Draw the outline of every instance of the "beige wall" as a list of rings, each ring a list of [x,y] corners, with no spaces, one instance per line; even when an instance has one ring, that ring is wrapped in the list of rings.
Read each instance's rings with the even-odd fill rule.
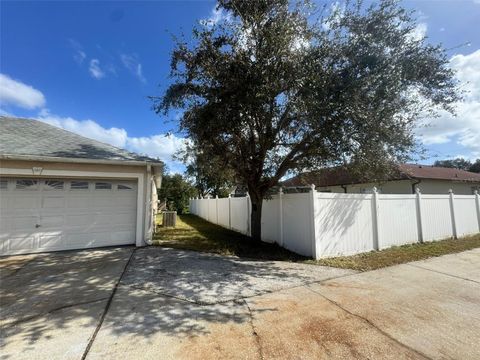
[[[472,195],[474,189],[480,190],[480,183],[467,183],[444,180],[421,180],[421,182],[415,186],[419,188],[422,193],[427,194],[447,194],[451,188],[455,194],[464,195]],[[399,180],[382,183],[367,183],[351,185],[346,185],[347,193],[366,193],[371,192],[374,185],[381,193],[390,194],[412,194],[412,184],[416,184],[417,180]],[[328,187],[318,187],[317,191],[324,191],[336,193],[343,193],[346,191],[340,186],[332,186]]]
[[[99,164],[70,163],[59,162],[31,161],[6,160],[0,160],[0,168],[28,169],[32,169],[34,167],[41,167],[45,170],[63,170],[86,171],[111,172],[133,173],[144,172],[146,173],[146,167],[142,166],[121,165]],[[32,170],[32,177],[34,175]]]

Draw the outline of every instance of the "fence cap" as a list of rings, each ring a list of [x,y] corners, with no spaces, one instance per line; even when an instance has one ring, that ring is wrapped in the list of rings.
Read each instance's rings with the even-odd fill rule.
[[[415,190],[415,191],[417,194],[421,194],[421,192],[420,188],[416,187]]]
[[[453,194],[453,190],[451,189],[450,189],[447,191],[451,194]]]
[[[478,190],[474,190],[474,195],[478,195],[479,194]]]
[[[310,187],[313,192],[315,189],[315,184],[311,184],[311,185]]]

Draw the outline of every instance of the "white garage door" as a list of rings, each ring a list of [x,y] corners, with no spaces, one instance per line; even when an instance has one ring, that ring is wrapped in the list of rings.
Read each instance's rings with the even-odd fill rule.
[[[51,179],[13,179],[1,178],[0,183],[0,253],[5,255],[96,247],[131,244],[135,244],[137,188],[136,182],[130,181]]]

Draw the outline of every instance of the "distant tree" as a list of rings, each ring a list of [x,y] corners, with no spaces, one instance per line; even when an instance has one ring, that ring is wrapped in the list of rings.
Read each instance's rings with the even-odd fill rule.
[[[197,191],[197,196],[204,197],[208,195],[213,196],[226,197],[235,184],[235,176],[234,171],[230,168],[223,158],[202,150],[198,146],[188,145],[186,149],[175,155],[186,164],[186,169],[185,173],[187,177],[193,184]]]
[[[480,159],[475,159],[477,160],[473,163],[471,165],[469,169],[469,171],[477,173],[480,173]]]
[[[194,197],[196,193],[195,188],[179,174],[173,175],[164,175],[162,179],[162,186],[158,192],[158,197],[160,201],[166,201],[167,208],[168,210],[177,211],[177,213],[182,214],[187,210],[189,202],[189,198]]]
[[[453,72],[449,67],[445,51],[439,46],[430,45],[417,36],[416,23],[411,14],[399,6],[399,0],[384,0],[365,9],[361,1],[352,1],[329,12],[315,12],[308,0],[291,3],[287,0],[219,0],[217,6],[226,15],[223,21],[201,25],[193,29],[194,45],[180,40],[172,54],[171,68],[174,81],[163,96],[155,99],[155,111],[167,113],[170,109],[181,108],[185,110],[180,121],[180,129],[190,137],[199,150],[221,158],[248,189],[252,205],[251,220],[251,236],[260,240],[262,202],[268,191],[288,173],[348,163],[365,172],[383,171],[393,162],[406,160],[417,148],[413,132],[419,118],[435,114],[440,108],[452,112],[452,104],[459,99]]]
[[[468,160],[466,160],[462,158],[458,158],[454,159],[440,160],[435,161],[433,166],[437,167],[441,167],[454,168],[469,171],[470,167],[471,169],[472,163]]]

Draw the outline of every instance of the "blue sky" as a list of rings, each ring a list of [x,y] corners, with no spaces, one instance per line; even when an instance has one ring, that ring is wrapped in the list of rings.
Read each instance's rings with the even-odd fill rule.
[[[72,131],[139,152],[158,157],[167,162],[171,171],[181,171],[184,167],[171,159],[172,153],[182,146],[181,134],[165,137],[165,133],[176,128],[174,113],[169,119],[161,118],[153,112],[147,96],[161,94],[168,84],[170,55],[173,45],[172,34],[179,35],[183,32],[188,36],[193,25],[202,19],[215,18],[214,1],[201,1],[93,2],[1,1],[0,107],[2,113],[37,118]],[[425,162],[432,162],[435,156],[442,158],[460,155],[470,158],[480,157],[480,29],[480,0],[444,0],[440,1],[403,1],[405,7],[417,10],[419,34],[427,34],[429,43],[443,43],[452,59],[452,67],[459,71],[459,79],[471,81],[464,87],[470,91],[465,103],[459,105],[459,117],[453,119],[445,115],[432,122],[431,128],[418,130],[432,157]]]

